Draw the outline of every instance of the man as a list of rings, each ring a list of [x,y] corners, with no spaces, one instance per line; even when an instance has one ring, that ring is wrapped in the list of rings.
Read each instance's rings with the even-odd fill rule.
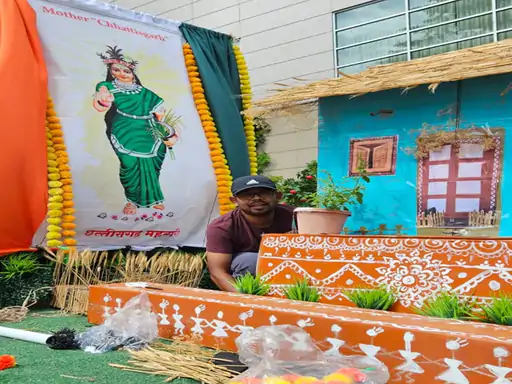
[[[233,195],[232,201],[237,205],[236,209],[212,221],[207,228],[207,264],[213,282],[222,290],[232,292],[236,291],[232,284],[234,278],[250,273],[255,275],[261,236],[265,233],[286,233],[292,231],[293,213],[293,207],[277,204],[282,195],[271,180],[263,176],[244,176],[233,181],[231,190]]]

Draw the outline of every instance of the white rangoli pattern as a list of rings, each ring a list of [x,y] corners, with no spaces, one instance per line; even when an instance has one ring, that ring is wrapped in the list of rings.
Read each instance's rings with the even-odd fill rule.
[[[263,238],[260,259],[263,260],[262,278],[271,283],[271,295],[283,296],[283,289],[298,278],[305,277],[316,286],[327,300],[340,302],[346,300],[344,292],[358,286],[389,286],[399,293],[399,303],[405,307],[420,307],[429,296],[443,290],[450,290],[467,297],[472,297],[476,287],[482,285],[488,289],[489,295],[501,289],[507,291],[512,290],[512,266],[509,261],[512,256],[512,246],[508,240],[433,239],[405,237],[375,238],[370,237],[322,236],[286,236],[268,235]],[[338,268],[330,275],[322,274],[323,269],[317,267],[319,262],[326,263],[331,271],[333,262]],[[287,283],[274,283],[275,278],[285,275]],[[489,297],[475,297],[478,304],[487,301]],[[453,273],[454,268],[465,272]],[[310,267],[310,262],[315,262],[315,267]]]

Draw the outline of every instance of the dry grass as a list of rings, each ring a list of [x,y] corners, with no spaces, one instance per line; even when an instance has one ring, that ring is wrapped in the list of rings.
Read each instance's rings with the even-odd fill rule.
[[[512,72],[512,38],[499,42],[409,61],[376,66],[355,75],[343,75],[338,78],[324,80],[294,87],[288,87],[278,84],[282,88],[275,90],[276,94],[254,103],[254,108],[247,112],[252,115],[260,115],[271,110],[281,110],[301,103],[316,102],[319,98],[344,95],[359,96],[368,93],[400,88],[406,91],[420,85],[429,84],[429,91],[434,92],[441,83]],[[510,89],[504,85],[504,94]]]
[[[205,384],[226,384],[236,373],[232,372],[226,368],[214,364],[214,356],[217,351],[204,349],[191,341],[183,340],[174,340],[171,344],[157,343],[148,348],[141,351],[129,351],[131,358],[127,365],[109,364],[113,367],[119,368],[126,371],[156,375],[167,376],[166,382],[170,382],[178,378],[185,378],[192,379]]]
[[[87,314],[88,300],[88,286],[109,283],[142,281],[146,282],[177,285],[191,287],[198,287],[203,274],[203,255],[197,255],[176,251],[165,251],[157,253],[149,257],[143,252],[131,252],[124,254],[120,251],[116,252],[98,251],[69,251],[65,250],[55,253],[47,252],[47,257],[56,263],[54,274],[55,285],[53,303],[55,307],[76,314]]]

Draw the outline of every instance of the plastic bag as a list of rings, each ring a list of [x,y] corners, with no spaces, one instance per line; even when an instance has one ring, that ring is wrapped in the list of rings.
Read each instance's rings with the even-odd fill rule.
[[[150,343],[158,337],[158,327],[157,316],[151,312],[151,305],[147,293],[144,293],[131,299],[127,302],[125,306],[116,313],[106,319],[104,324],[92,327],[82,334],[78,335],[78,339],[81,349],[87,352],[94,353],[102,353],[123,348],[139,350],[144,348]]]
[[[319,384],[323,383],[372,384],[385,384],[389,379],[389,373],[385,365],[376,365],[372,366],[363,361],[364,357],[360,356],[330,356],[321,351],[314,343],[309,334],[301,328],[291,325],[279,325],[262,327],[248,331],[237,338],[236,342],[241,362],[249,367],[245,372],[231,380],[230,384]]]

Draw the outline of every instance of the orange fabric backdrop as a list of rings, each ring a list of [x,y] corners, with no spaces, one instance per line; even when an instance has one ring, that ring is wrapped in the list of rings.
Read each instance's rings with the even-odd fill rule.
[[[0,255],[30,248],[33,236],[45,217],[47,201],[47,168],[45,122],[45,113],[47,98],[47,73],[41,44],[38,36],[36,24],[36,15],[26,0],[0,0],[0,83],[2,87],[0,94],[0,241]]]

